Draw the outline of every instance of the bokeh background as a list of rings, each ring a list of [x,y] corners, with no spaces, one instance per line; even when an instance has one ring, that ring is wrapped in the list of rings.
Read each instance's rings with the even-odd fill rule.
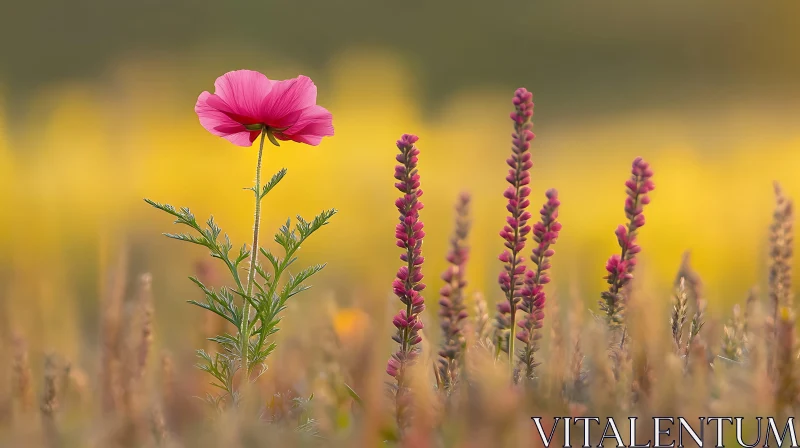
[[[711,308],[722,315],[752,287],[765,285],[767,232],[773,206],[772,180],[780,181],[789,195],[800,198],[800,2],[575,0],[377,2],[369,0],[191,1],[2,1],[0,21],[0,291],[4,329],[22,329],[35,349],[53,348],[79,358],[97,344],[99,305],[112,267],[124,252],[130,277],[146,271],[153,275],[159,345],[176,346],[196,339],[202,312],[184,303],[199,296],[186,277],[197,273],[204,250],[160,237],[159,232],[175,230],[167,216],[146,206],[143,197],[189,207],[201,218],[212,213],[236,243],[247,242],[252,224],[252,196],[241,189],[252,184],[256,149],[236,147],[203,131],[192,110],[197,96],[226,71],[242,68],[260,70],[275,80],[309,74],[319,87],[319,103],[333,111],[336,135],[315,148],[289,143],[266,151],[265,175],[287,166],[289,175],[265,201],[264,240],[290,215],[311,216],[323,208],[336,207],[341,213],[303,248],[301,263],[329,262],[327,269],[315,279],[315,289],[291,306],[299,316],[334,300],[342,310],[393,309],[390,286],[399,260],[393,237],[396,215],[392,177],[396,137],[406,132],[419,134],[424,202],[426,272],[432,321],[456,195],[465,189],[475,196],[469,290],[483,292],[491,303],[501,298],[496,281],[505,209],[502,195],[510,142],[510,98],[519,85],[534,91],[533,202],[536,211],[548,187],[560,189],[564,227],[554,262],[553,294],[578,294],[592,310],[603,287],[604,261],[617,250],[613,229],[623,221],[624,183],[634,156],[643,156],[654,166],[656,186],[641,235],[642,263],[639,276],[647,280],[650,300],[666,301],[683,252],[691,249],[694,267],[703,278]],[[358,321],[351,312],[342,325]]]

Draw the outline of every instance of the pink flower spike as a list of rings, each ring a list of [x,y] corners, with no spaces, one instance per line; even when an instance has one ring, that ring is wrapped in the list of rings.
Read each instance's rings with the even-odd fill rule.
[[[530,169],[533,165],[530,152],[530,142],[535,136],[530,130],[533,125],[531,121],[534,105],[532,99],[533,95],[524,88],[518,88],[512,100],[515,110],[509,115],[514,123],[512,138],[511,156],[505,161],[510,168],[505,179],[509,184],[502,194],[507,201],[506,210],[510,213],[506,218],[506,223],[499,235],[503,238],[506,249],[499,257],[505,271],[498,276],[498,281],[508,303],[508,315],[499,310],[495,324],[497,329],[495,342],[502,352],[509,353],[509,364],[513,363],[514,356],[513,351],[514,339],[510,336],[514,330],[516,314],[510,311],[516,309],[523,284],[523,275],[526,269],[522,261],[521,253],[525,246],[527,237],[531,229],[527,222],[532,215],[526,210],[530,203],[528,199],[531,189],[527,186],[530,182]]]
[[[391,338],[400,345],[387,365],[387,374],[395,378],[397,383],[394,393],[396,405],[398,427],[402,429],[407,426],[406,403],[410,392],[404,372],[407,366],[412,365],[421,349],[419,345],[422,339],[418,332],[424,328],[420,315],[425,308],[424,298],[420,293],[426,286],[422,283],[423,275],[421,269],[424,259],[422,255],[422,243],[425,234],[419,212],[423,207],[418,198],[423,194],[420,188],[420,179],[417,169],[419,150],[415,145],[419,138],[410,134],[405,134],[396,142],[399,153],[395,158],[399,164],[395,169],[395,187],[403,194],[394,202],[400,214],[395,229],[398,247],[404,249],[399,258],[405,263],[399,270],[392,284],[395,294],[404,306],[394,318],[393,323],[398,332]]]
[[[523,343],[522,350],[517,354],[524,377],[532,380],[535,376],[535,369],[538,364],[535,359],[535,354],[539,348],[536,342],[541,336],[538,329],[542,328],[542,322],[544,318],[543,308],[547,299],[542,286],[551,282],[547,272],[550,267],[550,258],[555,253],[552,247],[557,241],[561,225],[557,220],[560,203],[558,199],[558,193],[555,189],[551,189],[546,192],[546,201],[540,211],[541,220],[533,226],[533,240],[537,245],[533,250],[530,258],[536,268],[526,272],[523,287],[520,292],[521,298],[518,308],[522,313],[522,320],[516,325],[522,329],[516,335],[516,339]]]
[[[456,213],[455,228],[450,243],[450,249],[446,257],[449,264],[447,270],[440,276],[446,283],[441,292],[439,316],[443,338],[439,352],[438,367],[441,384],[446,390],[450,390],[458,383],[465,353],[466,339],[464,333],[466,323],[462,321],[467,315],[465,303],[465,288],[467,284],[465,271],[469,255],[469,248],[467,241],[471,225],[471,220],[469,211],[471,198],[469,194],[463,193],[459,196],[455,209]]]
[[[317,89],[312,80],[302,75],[292,79],[280,81],[271,80],[259,72],[248,70],[239,70],[226,73],[215,80],[215,93],[204,92],[200,94],[194,108],[202,126],[212,134],[226,139],[239,146],[251,146],[263,130],[278,140],[290,140],[315,146],[319,144],[323,137],[334,135],[331,112],[316,104]]]
[[[624,210],[629,222],[619,225],[615,232],[621,250],[621,254],[615,254],[610,257],[606,265],[606,270],[610,273],[605,278],[610,286],[608,290],[601,293],[600,308],[606,315],[608,323],[612,327],[620,326],[623,320],[625,303],[624,290],[633,277],[633,272],[637,262],[636,255],[641,252],[641,247],[636,244],[639,229],[645,225],[644,206],[650,203],[650,199],[647,193],[651,192],[655,187],[652,180],[653,172],[649,164],[638,156],[632,163],[631,176],[625,183],[627,198],[626,196]]]

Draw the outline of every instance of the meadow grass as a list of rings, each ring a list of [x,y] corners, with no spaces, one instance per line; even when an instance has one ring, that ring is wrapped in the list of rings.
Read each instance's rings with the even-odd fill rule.
[[[303,271],[287,264],[306,237],[326,223],[333,213],[279,229],[275,241],[286,250],[283,260],[267,251],[234,251],[213,222],[201,227],[190,212],[151,202],[200,234],[171,236],[203,246],[224,263],[198,265],[194,281],[208,301],[194,303],[210,311],[197,332],[221,344],[232,358],[203,357],[202,369],[211,373],[225,394],[219,395],[184,352],[158,350],[151,274],[134,272],[126,249],[107,268],[108,279],[97,311],[98,351],[79,360],[62,353],[30,353],[27,341],[38,329],[29,326],[4,332],[0,352],[9,361],[0,376],[0,446],[193,447],[198,446],[452,446],[457,447],[538,446],[538,432],[530,417],[542,416],[547,429],[557,422],[553,417],[639,417],[647,424],[651,416],[792,416],[798,407],[797,346],[792,292],[793,202],[777,184],[768,251],[768,295],[745,291],[728,320],[708,312],[702,278],[691,266],[688,253],[680,262],[671,291],[634,269],[638,254],[649,250],[636,241],[653,186],[654,169],[638,157],[627,171],[620,165],[621,216],[628,220],[615,231],[620,252],[606,263],[608,288],[597,292],[575,283],[566,291],[554,291],[548,284],[556,238],[569,240],[569,227],[555,226],[561,205],[555,190],[548,190],[539,223],[530,226],[528,177],[548,168],[532,165],[528,135],[533,104],[527,91],[516,92],[509,188],[502,197],[509,213],[501,234],[507,249],[496,262],[500,286],[470,294],[464,274],[469,268],[470,226],[469,197],[461,196],[456,200],[453,232],[448,253],[430,253],[423,243],[420,179],[425,182],[425,147],[417,148],[417,137],[406,134],[399,140],[396,173],[400,222],[394,231],[403,260],[392,287],[403,308],[399,312],[375,299],[344,309],[324,290],[307,293],[319,299],[290,310],[282,293],[261,290],[262,297],[247,302],[253,291],[237,278],[240,263],[260,253],[277,271],[248,269],[249,280],[279,290],[278,279],[284,278],[287,297],[302,291]],[[422,256],[446,258],[448,267],[439,281],[439,314],[423,313]],[[257,204],[281,178],[253,187]],[[598,307],[586,310],[587,295],[601,300]],[[252,345],[259,367],[255,371],[247,348]],[[243,323],[251,305],[255,310],[251,323]],[[581,443],[582,431],[575,428],[573,444]],[[227,282],[220,278],[227,269],[234,276]],[[238,393],[249,378],[245,400]],[[534,265],[530,270],[522,263],[527,257]],[[525,236],[531,234],[533,243],[526,248]],[[278,321],[285,330],[275,336]],[[489,310],[498,303],[494,320]]]

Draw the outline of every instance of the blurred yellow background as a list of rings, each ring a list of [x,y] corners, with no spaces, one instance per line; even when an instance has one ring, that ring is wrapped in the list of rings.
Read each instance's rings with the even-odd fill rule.
[[[511,96],[518,85],[535,92],[532,212],[537,213],[548,187],[560,190],[562,231],[553,262],[553,289],[566,295],[573,284],[592,309],[604,285],[604,261],[618,250],[613,231],[623,220],[624,185],[633,157],[642,156],[654,167],[656,187],[639,240],[643,248],[640,277],[647,281],[650,299],[666,301],[683,252],[690,249],[713,309],[726,316],[731,303],[742,300],[751,286],[765,286],[767,233],[773,206],[772,180],[779,180],[790,197],[800,198],[800,51],[798,2],[759,7],[737,2],[664,2],[646,7],[623,1],[613,11],[597,2],[513,2],[517,7],[477,1],[456,7],[414,5],[387,24],[393,10],[352,1],[325,21],[331,7],[315,1],[303,8],[280,1],[252,7],[297,20],[300,30],[281,25],[257,39],[240,28],[261,24],[249,14],[242,24],[213,22],[214,32],[204,37],[184,22],[153,31],[166,45],[161,49],[145,29],[155,19],[117,18],[131,28],[101,30],[112,42],[77,52],[74,61],[64,55],[85,42],[74,23],[61,43],[58,30],[8,51],[5,69],[0,72],[0,264],[6,328],[23,326],[38,344],[75,351],[62,340],[95,341],[97,308],[110,266],[123,246],[128,248],[131,273],[152,272],[160,335],[179,341],[201,313],[184,302],[198,297],[189,280],[205,250],[166,239],[158,233],[177,230],[166,215],[145,205],[143,197],[190,208],[203,220],[211,213],[237,244],[248,241],[252,223],[252,196],[241,189],[253,183],[256,148],[239,148],[202,130],[193,111],[195,97],[225,71],[250,67],[278,80],[306,73],[317,82],[320,103],[333,112],[336,135],[314,148],[291,143],[266,150],[265,176],[287,166],[288,177],[266,198],[263,241],[290,215],[311,216],[324,208],[336,207],[341,212],[302,249],[300,263],[329,262],[328,267],[314,279],[315,288],[293,306],[310,308],[332,294],[344,307],[391,302],[391,282],[399,262],[394,240],[394,141],[404,132],[419,134],[424,209],[428,320],[433,320],[457,193],[465,189],[474,196],[468,289],[483,292],[491,303],[501,298],[496,281],[505,209],[503,193],[511,129]],[[483,30],[473,15],[485,10],[489,29]],[[193,4],[183,6],[196,15],[213,13]],[[51,53],[58,73],[43,73]],[[264,15],[265,28],[278,19]],[[348,12],[362,15],[336,22]],[[43,23],[14,24],[39,29]],[[221,28],[231,32],[218,41]]]

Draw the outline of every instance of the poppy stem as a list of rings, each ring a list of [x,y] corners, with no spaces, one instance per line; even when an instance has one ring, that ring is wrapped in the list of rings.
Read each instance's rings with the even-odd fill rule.
[[[242,380],[242,385],[245,385],[249,378],[249,365],[248,361],[250,332],[250,316],[251,312],[250,301],[252,293],[256,270],[257,262],[257,256],[259,248],[259,234],[261,207],[261,172],[263,151],[265,139],[267,132],[266,126],[262,131],[260,141],[257,163],[255,184],[254,191],[256,199],[255,210],[255,217],[253,231],[253,242],[251,247],[250,262],[246,292],[246,297],[244,301],[240,333],[240,337],[241,365],[243,369]]]

